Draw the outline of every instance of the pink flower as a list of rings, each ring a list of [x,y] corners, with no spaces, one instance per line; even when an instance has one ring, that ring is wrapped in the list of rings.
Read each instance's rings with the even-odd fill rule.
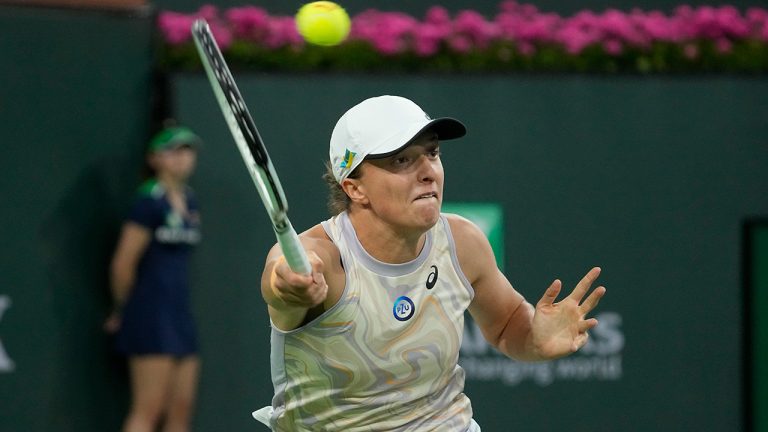
[[[404,13],[368,10],[353,17],[350,39],[366,42],[382,55],[393,55],[409,52],[421,57],[433,56],[446,46],[457,55],[486,49],[498,41],[511,41],[495,52],[501,60],[511,59],[515,51],[524,56],[532,56],[543,46],[559,46],[571,55],[579,55],[586,47],[601,47],[606,55],[617,56],[629,49],[650,49],[656,42],[677,44],[687,59],[694,60],[701,56],[699,45],[702,41],[713,44],[718,53],[729,54],[735,45],[746,40],[768,42],[768,10],[760,7],[751,7],[743,14],[734,6],[698,6],[680,5],[669,15],[656,10],[646,11],[635,8],[628,12],[612,9],[597,13],[585,9],[567,17],[539,11],[536,6],[512,0],[502,0],[496,16],[492,20],[473,10],[463,10],[453,17],[444,6],[432,6],[426,12],[422,22]],[[293,16],[271,16],[262,7],[250,6],[230,8],[221,15],[215,5],[205,5],[193,14],[161,12],[158,17],[158,28],[167,44],[173,46],[191,43],[191,25],[198,16],[207,20],[216,39],[224,51],[235,40],[246,41],[271,50],[288,46],[298,50],[305,45],[296,29]]]
[[[233,40],[232,34],[229,28],[225,25],[217,21],[210,21],[209,24],[211,32],[214,38],[222,51],[225,51],[231,44]]]
[[[231,44],[233,39],[231,30],[230,30],[228,25],[220,19],[218,10],[215,6],[209,5],[204,5],[192,16],[189,18],[193,21],[198,18],[202,18],[207,21],[214,38],[222,51],[226,50]]]
[[[767,24],[768,24],[768,10],[760,8],[753,7],[746,10],[746,19],[749,24],[754,27],[761,28]]]
[[[547,42],[551,41],[555,29],[562,25],[562,21],[557,15],[551,14],[545,14],[528,19],[524,24],[520,26],[518,37],[520,39],[532,41]]]
[[[629,15],[614,9],[610,9],[598,18],[598,26],[601,34],[605,38],[622,40],[632,45],[639,46],[643,46],[648,45],[649,41],[637,28]]]
[[[484,48],[489,44],[490,40],[495,39],[499,33],[497,26],[493,23],[487,21],[480,13],[473,11],[465,10],[458,13],[454,23],[454,33],[463,35],[471,44],[480,48]]]
[[[715,9],[710,6],[705,6],[695,10],[693,15],[692,24],[698,37],[713,39],[721,37],[725,34],[718,21]]]
[[[573,54],[578,54],[582,52],[584,48],[597,42],[599,40],[593,32],[589,32],[588,29],[581,28],[575,25],[566,25],[557,32],[556,38],[559,43],[563,45],[568,53]]]
[[[429,24],[436,25],[450,25],[451,19],[449,12],[444,7],[438,6],[431,6],[427,11],[425,17],[425,22]]]
[[[496,26],[496,36],[508,40],[514,40],[519,42],[536,43],[545,43],[553,41],[558,30],[564,22],[558,15],[550,13],[546,13],[534,15],[525,15],[521,13],[502,12],[496,16],[495,22]]]
[[[239,39],[243,39],[257,41],[261,40],[269,30],[270,18],[267,12],[262,8],[250,6],[235,8],[229,9],[225,14],[226,19],[232,29],[233,36]]]
[[[269,49],[274,49],[286,46],[292,46],[296,47],[304,45],[304,41],[296,28],[294,17],[273,17],[268,23],[268,30],[265,38],[264,43]]]
[[[662,13],[658,11],[652,11],[646,14],[639,12],[633,12],[633,19],[638,29],[646,35],[646,37],[652,41],[659,41],[672,42],[680,40],[682,36],[676,20],[666,16]]]
[[[728,36],[734,38],[743,38],[748,36],[750,32],[750,27],[748,22],[734,6],[722,6],[716,10],[716,18],[719,25]]]
[[[191,27],[196,17],[174,12],[161,12],[158,16],[158,26],[165,41],[171,45],[180,45],[191,41]]]
[[[417,21],[410,16],[402,13],[392,12],[381,12],[374,10],[368,10],[358,15],[353,19],[350,37],[354,39],[367,41],[373,45],[376,50],[385,55],[392,55],[403,51],[408,46],[407,42],[411,37],[413,30],[417,26]]]
[[[427,57],[433,55],[439,50],[441,42],[450,34],[450,28],[446,29],[444,26],[427,23],[417,26],[413,30],[413,47],[416,54],[422,57]]]

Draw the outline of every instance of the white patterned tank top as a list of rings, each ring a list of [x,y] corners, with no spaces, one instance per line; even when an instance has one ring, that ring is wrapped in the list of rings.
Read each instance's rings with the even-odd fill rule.
[[[272,378],[275,391],[271,421],[272,429],[282,431],[466,431],[472,423],[472,407],[464,392],[464,371],[457,365],[464,324],[464,313],[473,297],[473,289],[460,269],[448,221],[443,214],[433,228],[428,231],[423,249],[415,260],[402,264],[386,264],[371,257],[362,247],[347,214],[343,213],[321,224],[339,250],[346,276],[346,285],[338,303],[307,325],[287,332],[272,327],[271,346]]]

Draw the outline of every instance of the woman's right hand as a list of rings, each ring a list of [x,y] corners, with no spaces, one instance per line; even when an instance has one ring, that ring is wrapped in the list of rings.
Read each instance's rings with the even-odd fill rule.
[[[323,272],[324,263],[315,252],[309,251],[307,254],[312,270],[311,274],[305,275],[293,272],[283,257],[279,258],[274,267],[271,278],[271,284],[272,290],[275,296],[287,305],[295,307],[310,308],[322,303],[326,299],[328,292],[328,287]]]

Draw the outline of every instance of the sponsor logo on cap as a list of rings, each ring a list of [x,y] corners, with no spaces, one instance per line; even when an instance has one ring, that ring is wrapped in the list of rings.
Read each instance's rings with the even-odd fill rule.
[[[355,152],[352,152],[348,149],[346,149],[344,157],[340,165],[340,168],[346,168],[352,165],[352,163],[356,154]]]

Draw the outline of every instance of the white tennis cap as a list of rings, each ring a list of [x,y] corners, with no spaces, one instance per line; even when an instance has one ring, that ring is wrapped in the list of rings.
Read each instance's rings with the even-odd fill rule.
[[[367,99],[351,108],[340,117],[332,133],[329,152],[330,162],[336,179],[339,183],[348,176],[365,159],[381,158],[393,155],[410,144],[415,137],[425,130],[429,129],[434,131],[440,140],[459,138],[466,134],[466,128],[460,121],[447,117],[432,119],[417,105],[409,99],[397,96],[384,95]]]

